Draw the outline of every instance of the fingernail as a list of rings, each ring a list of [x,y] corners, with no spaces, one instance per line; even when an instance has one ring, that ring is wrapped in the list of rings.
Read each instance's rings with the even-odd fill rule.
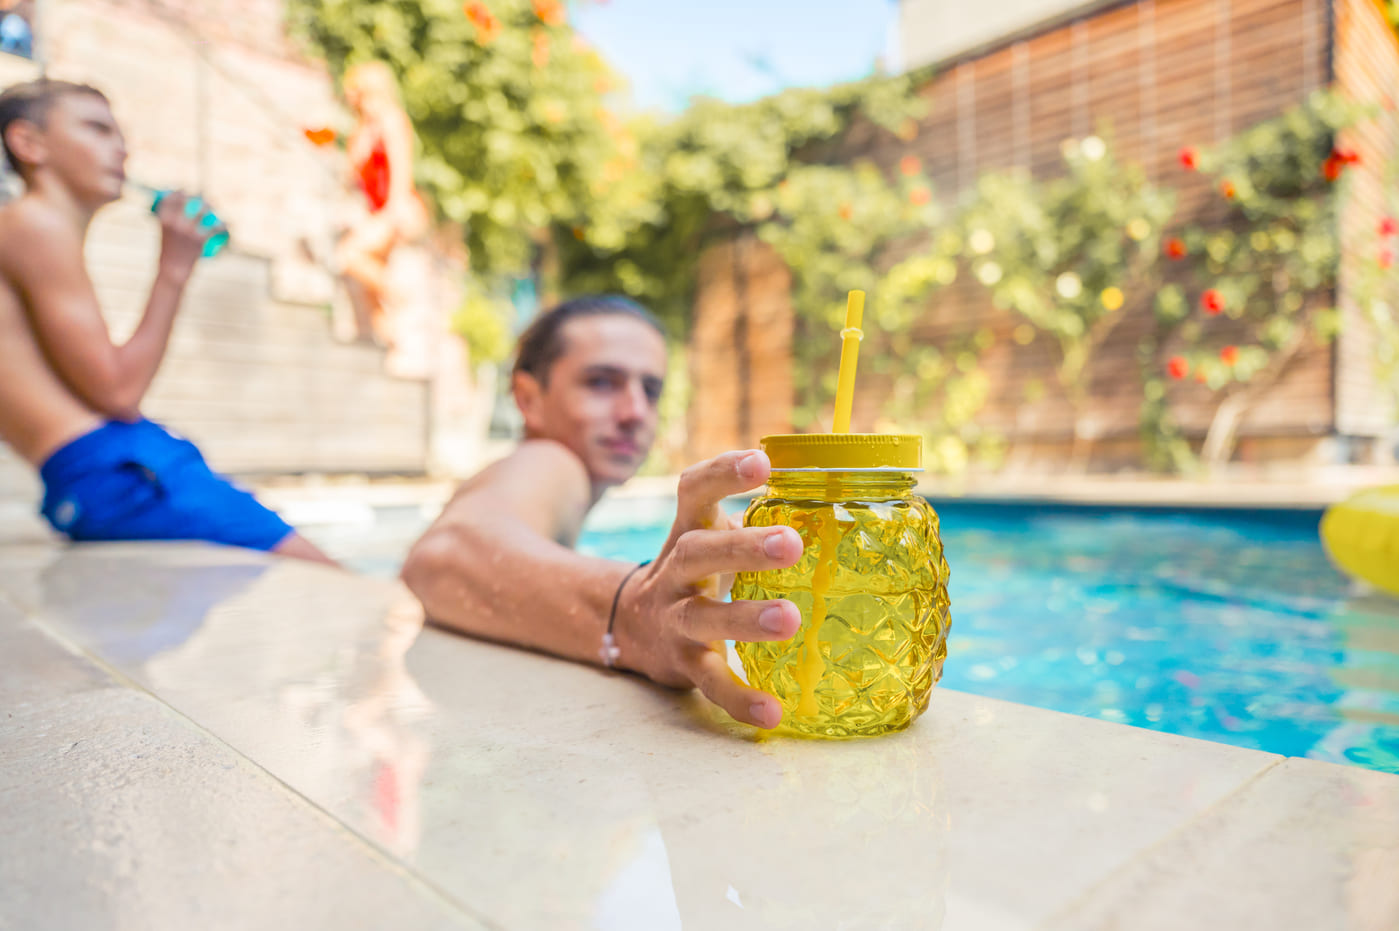
[[[784,541],[786,536],[785,532],[779,531],[770,534],[766,537],[763,543],[763,549],[766,555],[771,558],[781,558],[785,545]]]
[[[761,468],[761,457],[759,453],[751,453],[739,461],[738,470],[739,474],[747,479],[756,476]]]
[[[783,618],[784,610],[781,605],[773,604],[763,609],[758,618],[760,628],[770,633],[779,633],[785,627]]]
[[[768,728],[774,727],[780,719],[780,713],[775,713],[769,702],[764,701],[755,701],[750,707],[751,718],[761,727]]]

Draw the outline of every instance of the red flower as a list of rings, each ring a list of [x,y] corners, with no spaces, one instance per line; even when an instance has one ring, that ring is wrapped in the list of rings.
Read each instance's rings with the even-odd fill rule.
[[[918,174],[922,169],[921,160],[917,157],[913,155],[905,155],[900,162],[900,170],[903,175],[908,176],[912,176]]]
[[[1174,379],[1179,380],[1185,378],[1189,372],[1189,364],[1185,358],[1177,355],[1170,358],[1167,364],[1167,373]]]
[[[1386,216],[1381,219],[1378,225],[1378,232],[1380,236],[1385,237],[1392,236],[1399,232],[1399,222],[1392,217]]]
[[[1232,181],[1225,179],[1220,183],[1220,193],[1227,199],[1234,199],[1237,192],[1236,188]]]
[[[838,214],[842,220],[849,221],[853,215],[853,207],[848,203],[843,203],[838,209]]]
[[[1237,347],[1233,345],[1225,345],[1220,351],[1219,356],[1222,362],[1230,366],[1235,365],[1238,359],[1239,352]]]
[[[1210,315],[1217,315],[1223,311],[1225,307],[1225,302],[1223,296],[1216,289],[1208,289],[1202,293],[1200,303],[1203,310]]]
[[[1377,259],[1378,263],[1382,269],[1388,269],[1393,265],[1394,259],[1394,252],[1390,249],[1386,247],[1380,250]]]
[[[496,39],[502,30],[502,23],[490,10],[484,2],[467,2],[463,8],[466,17],[477,29],[477,41],[482,45],[488,45]]]
[[[305,138],[317,147],[321,147],[331,144],[337,138],[337,134],[333,129],[327,128],[307,128],[303,130]]]
[[[925,186],[920,185],[912,189],[909,194],[909,199],[911,203],[917,206],[921,206],[927,204],[931,199],[931,190]]]
[[[1189,253],[1183,240],[1177,237],[1173,237],[1166,240],[1164,244],[1164,250],[1167,256],[1173,260],[1179,260],[1185,257]]]
[[[1341,147],[1335,147],[1322,165],[1322,173],[1327,181],[1332,182],[1338,180],[1346,167],[1360,163],[1360,157],[1355,150]]]
[[[1193,147],[1187,146],[1180,149],[1178,155],[1179,162],[1184,169],[1188,171],[1195,171],[1198,166],[1198,151]]]
[[[538,18],[547,25],[554,26],[563,25],[567,21],[564,7],[560,0],[533,0],[533,9]]]

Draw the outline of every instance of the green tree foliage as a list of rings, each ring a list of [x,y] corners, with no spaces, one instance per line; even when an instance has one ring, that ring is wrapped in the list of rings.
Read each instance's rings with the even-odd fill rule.
[[[1097,350],[1125,315],[1123,308],[1129,297],[1139,301],[1158,252],[1161,228],[1173,211],[1173,197],[1147,182],[1140,167],[1121,163],[1100,135],[1064,143],[1065,176],[1038,183],[1022,170],[983,175],[963,219],[975,277],[990,291],[997,306],[1015,311],[1037,330],[1051,337],[1057,351],[1056,372],[1060,387],[1076,413],[1075,441],[1081,453],[1088,435],[1078,422],[1088,397],[1089,367]]]
[[[405,108],[414,125],[420,145],[416,179],[445,218],[463,227],[474,271],[481,276],[518,273],[530,267],[539,230],[557,224],[570,228],[584,224],[597,210],[605,178],[636,158],[636,142],[604,108],[604,96],[615,81],[603,60],[574,36],[569,26],[551,13],[558,7],[526,0],[490,0],[490,4],[432,0],[366,3],[361,0],[289,0],[288,15],[292,29],[323,57],[337,79],[349,65],[368,60],[386,61],[398,76]]]
[[[797,88],[748,104],[738,106],[699,98],[683,114],[670,121],[643,120],[635,124],[641,151],[625,197],[605,199],[588,223],[576,228],[555,227],[561,280],[570,289],[622,291],[644,301],[683,330],[694,289],[695,260],[706,243],[740,229],[771,223],[782,203],[790,203],[792,186],[810,187],[800,174],[858,119],[871,120],[893,131],[904,130],[923,109],[921,101],[912,95],[909,77],[872,79],[825,89]],[[828,256],[822,250],[835,242],[797,237],[786,256],[796,270],[822,264]],[[843,188],[872,186],[868,171],[826,164],[823,177]],[[819,253],[801,251],[808,241]]]
[[[1196,381],[1220,396],[1222,402],[1202,453],[1215,465],[1228,459],[1239,422],[1253,402],[1280,379],[1309,343],[1333,339],[1340,321],[1334,305],[1341,256],[1337,216],[1337,187],[1358,156],[1334,142],[1341,130],[1368,116],[1370,109],[1328,92],[1318,92],[1302,105],[1246,131],[1213,149],[1183,153],[1183,162],[1208,177],[1227,211],[1217,222],[1189,225],[1167,240],[1167,261],[1176,260],[1172,283],[1160,290],[1154,306],[1158,325],[1146,388],[1147,402],[1155,402],[1167,393],[1163,379]],[[1173,430],[1164,419],[1157,427],[1168,434]]]

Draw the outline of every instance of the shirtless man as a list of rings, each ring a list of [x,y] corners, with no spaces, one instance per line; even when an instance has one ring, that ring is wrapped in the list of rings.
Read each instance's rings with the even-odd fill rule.
[[[680,479],[677,516],[668,539],[653,562],[641,566],[578,554],[573,548],[585,515],[607,489],[629,479],[645,459],[654,437],[667,357],[661,326],[639,305],[619,297],[588,297],[566,303],[540,316],[522,336],[512,378],[513,395],[524,419],[525,439],[512,453],[465,482],[407,557],[402,576],[435,623],[480,637],[522,645],[571,659],[629,669],[670,687],[696,687],[737,720],[770,729],[780,721],[782,708],[775,697],[742,684],[725,663],[724,640],[773,641],[790,639],[800,625],[800,612],[791,601],[723,603],[735,572],[793,566],[803,553],[800,536],[791,528],[742,528],[739,517],[725,518],[718,505],[723,498],[764,485],[771,467],[764,453],[751,450],[726,453],[688,469]]]
[[[88,86],[41,80],[11,87],[0,95],[0,134],[9,163],[25,182],[25,195],[0,208],[0,437],[39,471],[46,487],[42,511],[54,528],[75,540],[194,539],[254,548],[329,563],[328,558],[254,498],[211,471],[195,446],[142,417],[139,408],[164,356],[183,290],[211,230],[200,228],[200,216],[188,216],[183,195],[167,197],[161,208],[162,244],[157,275],[141,321],[130,339],[118,347],[111,340],[82,257],[86,233],[97,210],[122,196],[126,144],[103,94]]]

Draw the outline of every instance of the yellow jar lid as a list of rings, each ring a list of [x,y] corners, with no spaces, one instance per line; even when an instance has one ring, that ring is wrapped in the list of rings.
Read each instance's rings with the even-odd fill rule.
[[[761,449],[768,455],[773,471],[818,470],[882,470],[921,471],[922,436],[905,434],[812,433],[768,435],[762,438]]]

